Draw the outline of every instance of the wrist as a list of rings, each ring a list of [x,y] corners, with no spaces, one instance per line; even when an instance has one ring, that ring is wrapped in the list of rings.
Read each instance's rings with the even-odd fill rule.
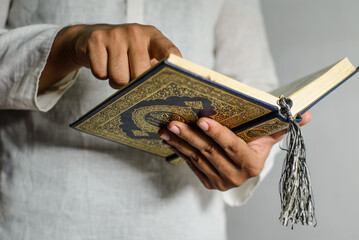
[[[38,89],[39,93],[47,89],[65,77],[72,72],[78,70],[82,65],[77,62],[74,50],[74,42],[79,31],[85,27],[85,25],[78,25],[66,27],[59,31],[54,40],[44,69],[40,77]]]

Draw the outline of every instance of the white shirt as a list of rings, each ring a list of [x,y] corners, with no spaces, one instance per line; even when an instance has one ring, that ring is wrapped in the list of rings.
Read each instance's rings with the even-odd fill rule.
[[[202,239],[224,239],[226,234],[222,196],[221,192],[206,190],[187,167],[172,166],[158,157],[70,129],[68,125],[114,92],[106,82],[95,79],[88,69],[81,69],[76,79],[72,73],[45,93],[37,96],[38,79],[46,62],[54,37],[63,26],[79,23],[104,23],[119,24],[129,22],[138,22],[156,26],[180,49],[185,58],[261,89],[268,90],[276,86],[276,77],[267,44],[258,1],[254,0],[184,0],[178,1],[158,0],[21,0],[0,0],[0,122],[1,200],[2,217],[0,228],[0,239]],[[268,159],[260,176],[249,180],[242,187],[223,193],[225,201],[231,204],[241,204],[247,200],[254,188],[266,173],[271,165],[273,154]]]

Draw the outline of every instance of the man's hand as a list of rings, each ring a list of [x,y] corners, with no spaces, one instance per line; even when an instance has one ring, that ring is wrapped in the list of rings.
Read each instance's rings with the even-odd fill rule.
[[[39,92],[43,91],[72,72],[83,66],[91,69],[94,76],[99,79],[109,79],[109,84],[115,89],[127,84],[130,80],[135,78],[152,66],[150,65],[172,53],[181,56],[180,52],[173,43],[162,34],[159,30],[152,26],[133,24],[115,25],[99,24],[97,25],[77,25],[68,27],[61,30],[55,38],[47,63],[41,76],[39,84]]]
[[[273,145],[281,140],[286,131],[284,130],[268,136],[263,137],[247,143],[235,135],[232,131],[215,121],[208,118],[202,118],[198,120],[197,124],[202,131],[194,129],[184,123],[176,121],[171,122],[166,129],[161,129],[158,134],[165,141],[163,143],[184,159],[206,188],[211,189],[217,189],[223,191],[240,186],[249,178],[259,175],[261,171]],[[307,123],[311,120],[311,114],[308,112],[302,115],[303,120],[298,124],[303,125]]]

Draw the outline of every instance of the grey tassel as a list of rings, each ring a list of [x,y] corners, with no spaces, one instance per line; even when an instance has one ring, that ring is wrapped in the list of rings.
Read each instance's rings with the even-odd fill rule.
[[[287,145],[288,145],[286,158],[283,164],[282,173],[279,185],[280,190],[281,206],[280,222],[286,226],[291,222],[293,229],[293,224],[301,223],[303,225],[312,225],[316,226],[315,210],[310,175],[306,162],[306,152],[303,137],[299,126],[293,117],[290,110],[292,106],[292,101],[288,98],[281,96],[278,102],[282,114],[287,117],[289,124],[289,135],[287,141]]]

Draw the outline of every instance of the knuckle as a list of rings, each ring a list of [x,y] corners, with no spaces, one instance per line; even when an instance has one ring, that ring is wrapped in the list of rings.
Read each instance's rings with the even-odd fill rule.
[[[194,141],[193,136],[192,134],[183,134],[185,135],[181,135],[181,138],[186,141],[192,143]]]
[[[207,145],[200,149],[200,152],[205,155],[213,155],[214,151],[214,146],[209,144],[210,145]]]
[[[243,184],[242,183],[241,179],[237,176],[233,177],[228,179],[228,180],[231,184],[233,187],[239,187]]]
[[[192,153],[189,155],[189,159],[193,162],[194,162],[198,163],[201,157],[198,153]]]
[[[204,186],[206,188],[210,190],[214,189],[212,185],[208,182],[206,181],[202,181],[202,183]]]
[[[137,24],[129,24],[126,28],[126,30],[127,38],[129,42],[128,43],[131,49],[136,49],[137,51],[142,48],[149,44],[149,36],[143,25]]]
[[[143,30],[142,27],[142,25],[135,23],[136,24],[131,24],[127,25],[126,29],[128,34],[133,37],[136,37],[140,35]]]
[[[88,41],[90,45],[95,44],[93,45],[97,45],[103,42],[104,35],[104,31],[100,29],[96,29],[89,33]]]
[[[160,30],[154,26],[152,25],[143,25],[144,29],[148,35],[149,35],[153,38],[160,38],[164,37],[164,36]]]
[[[83,46],[76,46],[74,50],[75,56],[79,57],[80,61],[82,60],[83,61],[87,62],[89,58],[89,54],[91,50],[91,45],[87,46],[85,45],[81,45]]]
[[[152,25],[145,25],[145,28],[149,30],[150,31],[155,32],[159,32],[161,31],[154,26]]]
[[[238,152],[238,148],[237,147],[236,142],[233,141],[231,142],[224,147],[224,149],[227,153],[228,152],[235,154]]]
[[[109,39],[114,42],[122,42],[122,37],[123,35],[119,28],[114,28],[110,30],[109,31]]]
[[[229,184],[234,187],[238,187],[243,184],[242,179],[242,175],[240,170],[234,167],[234,168],[227,169],[223,174],[224,178],[228,184],[229,182]]]
[[[230,189],[227,184],[221,183],[217,183],[216,185],[218,190],[222,192],[224,192]]]
[[[182,142],[180,142],[170,139],[168,142],[175,148],[179,150],[179,151],[183,150],[184,146]]]
[[[258,176],[261,172],[262,171],[262,167],[251,167],[247,169],[247,174],[248,172],[249,177],[254,177]]]

